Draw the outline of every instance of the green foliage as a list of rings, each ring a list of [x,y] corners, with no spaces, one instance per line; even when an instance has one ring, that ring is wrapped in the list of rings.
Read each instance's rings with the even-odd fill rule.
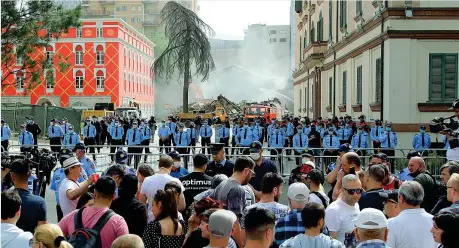
[[[1,14],[1,26],[2,30],[1,49],[3,74],[2,77],[2,86],[8,85],[6,79],[17,71],[22,70],[26,71],[27,90],[31,90],[41,83],[40,77],[46,69],[50,69],[54,67],[46,58],[46,56],[37,56],[37,49],[44,51],[54,39],[57,39],[71,27],[78,27],[82,24],[79,22],[81,9],[80,6],[72,10],[65,10],[61,5],[57,5],[54,1],[36,0],[20,0],[16,1],[2,1]],[[57,69],[63,73],[71,67],[66,59],[58,56]],[[23,62],[21,66],[16,68],[16,58],[22,58]],[[53,33],[53,37],[48,36],[49,33]],[[43,30],[47,33],[43,36]]]

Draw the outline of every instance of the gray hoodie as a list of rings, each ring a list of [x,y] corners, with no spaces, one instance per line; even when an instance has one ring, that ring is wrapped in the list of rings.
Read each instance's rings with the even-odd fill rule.
[[[281,248],[336,248],[345,248],[344,244],[343,244],[337,240],[335,240],[330,237],[323,234],[320,234],[314,237],[310,237],[303,234],[299,234],[299,235],[289,239],[283,243],[280,247]]]
[[[4,248],[10,248],[29,247],[29,241],[33,238],[33,234],[29,232],[24,232],[23,230],[12,224],[5,223],[1,223],[1,247]]]

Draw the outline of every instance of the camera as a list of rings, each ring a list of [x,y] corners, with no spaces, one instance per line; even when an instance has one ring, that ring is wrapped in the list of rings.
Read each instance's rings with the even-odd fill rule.
[[[436,133],[447,134],[451,137],[453,137],[448,140],[449,142],[451,150],[452,149],[459,147],[459,122],[455,120],[455,116],[445,118],[441,117],[435,117],[431,122],[429,126],[430,126],[430,132],[432,133]]]

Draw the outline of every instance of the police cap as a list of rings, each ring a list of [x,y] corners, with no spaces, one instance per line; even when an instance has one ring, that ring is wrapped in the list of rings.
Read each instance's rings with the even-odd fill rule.
[[[314,150],[308,149],[304,149],[302,153],[302,157],[310,157],[314,156],[313,151]]]
[[[223,143],[211,143],[210,146],[211,153],[212,155],[216,155],[223,149],[225,144]]]
[[[121,149],[118,150],[115,155],[115,162],[118,164],[126,164],[128,161],[128,155],[126,151],[121,148]]]
[[[73,149],[73,151],[75,151],[79,149],[84,149],[82,150],[86,149],[85,145],[82,143],[77,143]]]
[[[342,144],[339,148],[338,152],[343,152],[345,153],[353,151],[352,148],[349,143],[344,143],[346,144]]]

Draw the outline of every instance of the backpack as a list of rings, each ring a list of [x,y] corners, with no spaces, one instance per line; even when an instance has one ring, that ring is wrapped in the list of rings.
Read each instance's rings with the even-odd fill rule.
[[[322,202],[322,203],[324,207],[325,210],[328,206],[327,202],[324,196],[318,192],[314,191],[312,192],[310,193],[312,193],[319,197]]]
[[[75,215],[75,230],[71,235],[68,241],[73,247],[84,248],[98,248],[102,247],[102,244],[100,236],[100,232],[104,226],[108,221],[115,213],[110,209],[105,212],[99,219],[95,225],[91,228],[84,228],[82,222],[82,213],[85,208],[83,206]]]

